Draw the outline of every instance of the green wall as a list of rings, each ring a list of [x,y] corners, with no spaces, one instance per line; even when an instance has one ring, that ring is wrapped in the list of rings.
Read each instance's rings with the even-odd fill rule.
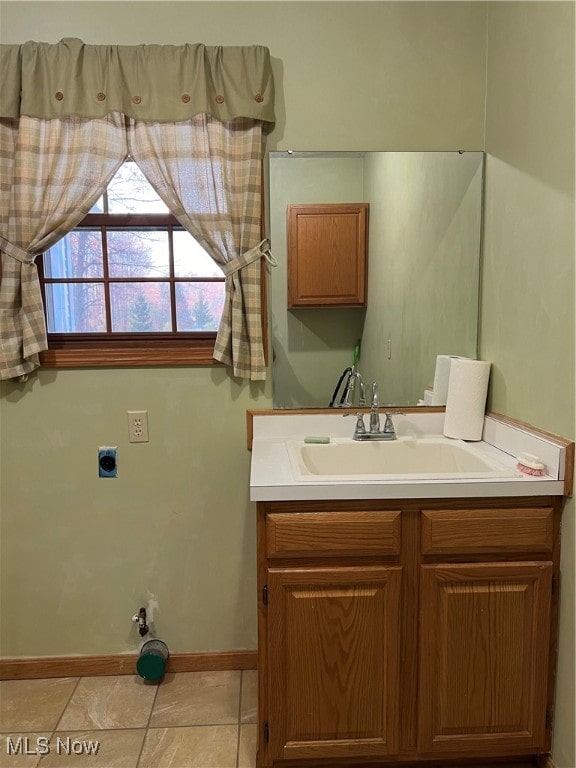
[[[378,381],[380,389],[380,403],[414,405],[423,398],[425,388],[433,384],[437,354],[449,354],[476,358],[482,186],[482,154],[454,153],[389,153],[366,157],[365,200],[371,203],[368,297],[362,344],[362,370],[367,382]]]
[[[62,2],[3,2],[2,43],[80,37],[90,43],[154,43],[263,44],[271,49],[277,88],[277,124],[267,149],[334,150],[485,149],[488,153],[480,354],[495,363],[490,407],[565,435],[574,435],[574,355],[573,133],[573,3],[539,2],[488,3],[466,2],[230,2]],[[1,582],[2,648],[3,656],[114,653],[136,649],[138,639],[129,619],[141,604],[157,600],[156,627],[174,651],[256,648],[255,507],[248,500],[249,459],[244,436],[245,409],[271,405],[271,387],[236,383],[220,367],[42,372],[23,385],[4,383],[0,389],[2,566]],[[564,515],[562,600],[558,696],[553,756],[559,768],[573,768],[574,504]],[[120,477],[114,481],[96,480],[96,449],[104,443],[120,446]],[[147,445],[127,444],[126,409],[149,410],[151,442]]]
[[[118,653],[136,649],[140,637],[130,619],[142,604],[159,603],[154,619],[157,631],[174,652],[256,648],[255,611],[255,560],[254,509],[248,498],[249,453],[246,449],[245,409],[269,401],[260,385],[244,386],[230,378],[222,367],[204,368],[44,371],[24,385],[4,384],[2,401],[2,579],[1,584],[2,656],[19,656]],[[149,410],[150,443],[129,444],[127,432],[127,409]],[[102,480],[97,475],[97,447],[118,445],[118,479]]]
[[[575,437],[574,292],[575,285],[574,236],[574,4],[570,2],[490,3],[488,11],[486,146],[487,153],[485,227],[480,350],[481,358],[493,361],[489,408],[568,437]],[[574,630],[575,508],[572,500],[563,511],[560,634],[553,753],[557,768],[572,768],[576,765],[574,689]]]
[[[79,37],[88,43],[136,44],[141,43],[178,44],[193,42],[228,45],[262,44],[270,48],[276,85],[276,127],[267,148],[318,149],[483,149],[484,123],[485,39],[485,6],[476,2],[304,2],[171,2],[167,0],[156,2],[33,2],[2,2],[2,42],[18,43],[31,39],[55,42],[64,37]]]
[[[305,158],[280,155],[270,159],[270,234],[272,249],[279,263],[270,276],[270,308],[273,360],[272,371],[274,408],[327,407],[338,380],[344,369],[352,364],[353,348],[362,334],[364,310],[356,308],[347,309],[321,308],[287,310],[287,228],[286,213],[288,204],[323,203],[363,203],[363,159],[361,155],[317,158],[309,156]]]
[[[271,385],[255,387],[233,381],[222,368],[42,371],[25,385],[1,385],[2,621],[1,647],[3,656],[114,653],[136,649],[138,636],[129,618],[150,599],[160,604],[155,618],[158,631],[174,652],[256,648],[255,505],[248,502],[249,456],[245,446],[245,409],[271,406]],[[2,43],[33,39],[55,42],[64,37],[79,37],[90,43],[150,43],[265,44],[271,49],[277,90],[277,126],[268,141],[267,149],[482,149],[484,128],[485,8],[479,3],[243,2],[6,2],[2,4]],[[150,444],[127,444],[126,409],[149,410]],[[99,445],[119,445],[119,479],[98,481],[96,456]]]

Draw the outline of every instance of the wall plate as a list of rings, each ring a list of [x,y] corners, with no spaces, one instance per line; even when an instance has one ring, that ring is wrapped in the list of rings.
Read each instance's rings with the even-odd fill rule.
[[[106,478],[114,478],[118,476],[117,459],[117,447],[99,447],[98,452],[98,469],[99,477]]]

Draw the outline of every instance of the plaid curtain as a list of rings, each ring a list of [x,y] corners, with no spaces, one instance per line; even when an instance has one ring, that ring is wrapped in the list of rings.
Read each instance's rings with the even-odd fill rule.
[[[97,200],[126,156],[126,137],[123,114],[113,113],[101,118],[87,120],[74,116],[61,119],[45,120],[23,116],[18,119],[0,119],[0,251],[2,262],[2,278],[0,286],[0,378],[5,379],[27,374],[39,366],[38,353],[47,348],[44,313],[35,257],[49,248],[77,225]]]
[[[260,242],[261,192],[261,170],[263,151],[262,122],[242,117],[228,122],[222,122],[203,113],[188,121],[171,123],[154,123],[129,120],[128,139],[130,154],[161,198],[183,226],[206,250],[221,267],[226,275],[225,304],[215,346],[214,358],[232,367],[235,376],[261,381],[266,378],[261,319]]]

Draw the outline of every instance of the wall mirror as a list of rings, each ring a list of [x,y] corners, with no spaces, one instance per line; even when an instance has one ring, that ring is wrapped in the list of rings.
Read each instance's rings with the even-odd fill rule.
[[[437,354],[477,357],[482,194],[484,156],[482,152],[275,152],[269,154],[269,205],[271,246],[280,265],[271,272],[270,283],[273,395],[275,409],[327,407],[342,372],[351,365],[358,340],[361,344],[358,366],[365,383],[378,381],[381,403],[400,406],[415,405],[424,398],[425,389],[432,386]],[[353,203],[369,203],[367,304],[365,308],[287,308],[286,214],[288,204]]]

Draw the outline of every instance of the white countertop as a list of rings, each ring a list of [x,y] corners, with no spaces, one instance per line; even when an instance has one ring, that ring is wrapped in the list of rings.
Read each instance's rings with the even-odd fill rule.
[[[298,481],[293,473],[287,447],[287,440],[301,440],[306,436],[328,435],[332,438],[351,437],[354,430],[355,418],[343,419],[341,411],[334,414],[298,415],[254,415],[250,489],[250,498],[254,501],[266,501],[405,498],[446,498],[563,495],[563,458],[561,448],[527,431],[525,440],[515,432],[490,425],[484,433],[498,433],[498,438],[490,437],[499,447],[485,440],[469,444],[483,456],[494,459],[501,465],[513,469],[517,463],[516,455],[521,449],[542,456],[548,475],[540,477],[519,474],[513,477],[481,478],[385,480],[359,479]],[[395,427],[400,436],[422,437],[442,435],[443,414],[423,412],[394,416]]]

